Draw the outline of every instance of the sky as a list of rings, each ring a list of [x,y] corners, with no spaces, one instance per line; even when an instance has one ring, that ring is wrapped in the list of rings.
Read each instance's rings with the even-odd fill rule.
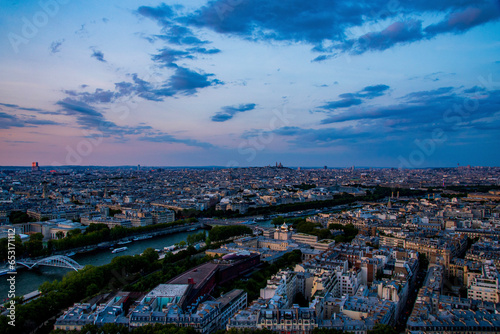
[[[359,166],[409,168],[463,166],[500,166],[500,0],[371,0],[342,1],[326,0],[277,0],[153,1],[1,0],[0,20],[0,165],[29,166],[33,160],[43,167],[68,165],[219,166],[236,167],[273,165],[279,161],[285,166],[303,167],[324,166],[332,167]]]

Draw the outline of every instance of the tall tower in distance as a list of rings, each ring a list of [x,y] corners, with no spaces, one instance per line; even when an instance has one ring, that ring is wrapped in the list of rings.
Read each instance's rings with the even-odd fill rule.
[[[38,162],[32,162],[32,172],[34,172],[39,171],[39,167]]]

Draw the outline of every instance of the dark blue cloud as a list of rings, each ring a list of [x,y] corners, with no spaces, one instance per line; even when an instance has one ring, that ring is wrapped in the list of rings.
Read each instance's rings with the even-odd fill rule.
[[[147,17],[156,20],[163,20],[168,19],[173,17],[174,13],[174,11],[172,7],[162,3],[162,4],[156,7],[144,6],[142,6],[137,9],[137,13],[145,17]]]
[[[386,85],[382,84],[378,84],[380,85],[368,86],[367,86],[360,91],[356,94],[359,97],[367,98],[370,99],[384,95],[384,94],[390,87]]]
[[[156,7],[142,6],[137,10],[137,14],[156,21],[162,28],[163,34],[144,36],[148,41],[153,42],[159,39],[175,45],[200,45],[209,43],[209,42],[197,38],[190,28],[183,24],[179,24],[177,21],[178,15],[173,7],[163,4]]]
[[[329,124],[328,128],[304,128],[293,126],[287,126],[263,133],[268,137],[274,135],[283,137],[292,145],[301,148],[338,148],[342,147],[366,153],[373,150],[386,155],[388,147],[392,157],[398,154],[408,155],[409,147],[414,147],[416,142],[429,141],[437,132],[440,139],[439,144],[441,148],[459,145],[472,151],[482,146],[482,141],[494,145],[499,143],[498,131],[500,127],[500,90],[490,91],[481,91],[478,95],[460,94],[458,89],[450,90],[448,86],[443,88],[409,94],[398,104],[385,106],[357,108],[353,107],[339,113],[334,113],[322,122],[322,126]],[[247,131],[242,137],[246,139],[262,135],[263,131]],[[415,96],[422,96],[420,103],[415,102]],[[353,120],[355,124],[344,123]],[[433,145],[438,145],[435,141]]]
[[[436,82],[444,78],[449,78],[456,75],[454,72],[448,73],[441,71],[436,71],[438,72],[430,73],[430,74],[414,76],[409,78],[409,80],[421,79],[425,81],[429,81]]]
[[[104,115],[88,104],[68,98],[63,99],[55,104],[62,107],[62,111],[68,116],[72,116],[76,118],[76,122],[81,128],[89,130],[98,131],[100,136],[105,137],[114,137],[122,141],[127,140],[131,136],[140,136],[138,140],[143,141],[173,143],[177,143],[204,148],[214,148],[213,144],[198,141],[193,139],[179,139],[167,133],[155,129],[143,123],[136,126],[120,126],[106,119]]]
[[[485,92],[486,90],[486,88],[477,86],[475,86],[468,89],[464,89],[463,92],[469,94],[476,94],[480,92]]]
[[[320,109],[330,111],[341,108],[347,108],[359,105],[363,103],[363,99],[372,99],[384,95],[390,87],[383,84],[377,85],[364,87],[363,89],[355,93],[349,93],[339,94],[340,100],[332,101],[328,102],[323,105],[317,108]]]
[[[104,115],[91,106],[83,102],[68,98],[56,102],[56,105],[61,107],[63,112],[68,116],[72,116],[76,118],[76,123],[83,128],[89,130],[95,130],[100,132],[103,137],[113,136],[122,138],[127,135],[135,135],[144,134],[153,131],[153,127],[144,125],[132,126],[120,126],[106,119]]]
[[[434,96],[446,95],[453,91],[455,89],[452,87],[441,87],[439,88],[434,90],[426,91],[413,92],[402,97],[401,99],[406,100],[409,102],[421,102],[423,99]]]
[[[186,50],[193,53],[206,54],[216,54],[221,52],[221,50],[215,48],[207,49],[203,47],[191,47],[193,48],[189,48]]]
[[[321,62],[329,59],[333,57],[332,55],[322,55],[318,56],[311,61],[313,62]]]
[[[191,47],[184,50],[173,49],[169,47],[161,48],[158,53],[152,56],[152,60],[164,66],[169,67],[176,67],[175,62],[181,59],[195,59],[197,54],[215,54],[220,52],[220,50],[215,48],[209,49],[202,47],[195,46],[197,47]]]
[[[7,129],[13,127],[22,127],[26,126],[24,123],[15,116],[2,112],[0,112],[0,129]]]
[[[18,128],[27,127],[36,127],[40,125],[60,125],[60,123],[54,121],[48,120],[38,119],[34,116],[18,115],[12,115],[4,112],[0,112],[0,129]],[[17,105],[5,104],[0,104],[7,107],[12,108],[20,109]],[[18,107],[11,107],[16,106]]]
[[[448,14],[446,18],[435,24],[430,25],[425,28],[426,37],[430,38],[443,33],[462,33],[467,31],[476,26],[492,21],[498,20],[500,17],[500,6],[492,2],[487,2],[482,5],[480,0],[477,5],[471,6],[459,11]]]
[[[241,104],[237,106],[226,106],[221,108],[222,110],[216,114],[212,116],[211,120],[214,122],[224,122],[231,119],[238,113],[246,112],[247,111],[254,110],[257,104],[253,103],[248,103],[250,104]]]
[[[387,133],[394,132],[405,132],[417,134],[435,129],[452,132],[470,130],[478,130],[477,126],[491,122],[496,123],[500,121],[500,90],[483,92],[479,95],[472,96],[468,95],[460,95],[453,87],[443,87],[438,89],[411,93],[399,99],[402,103],[380,107],[366,107],[361,110],[353,108],[340,113],[332,114],[320,123],[325,124],[339,124],[350,121],[356,121],[358,127],[366,127]],[[473,87],[476,92],[478,89]]]
[[[213,74],[209,73],[201,73],[179,66],[174,63],[169,63],[167,66],[175,71],[168,80],[161,82],[149,82],[138,77],[137,73],[131,74],[131,81],[124,81],[115,83],[115,90],[109,90],[97,89],[93,92],[78,92],[74,90],[65,90],[64,92],[74,101],[85,104],[90,104],[111,103],[121,98],[129,98],[135,96],[151,101],[161,102],[167,97],[171,97],[177,94],[192,95],[196,93],[200,89],[224,83],[216,79],[212,79]],[[170,56],[165,56],[166,63]]]
[[[29,141],[13,140],[4,140],[4,142],[12,144],[17,144],[32,143],[36,143],[33,141]]]
[[[74,97],[78,97],[79,100],[86,103],[108,103],[113,101],[116,96],[115,93],[108,90],[106,91],[102,89],[96,89],[94,93],[82,92],[77,92],[73,90],[65,90],[64,92],[68,95]]]
[[[193,58],[193,56],[191,56],[189,52],[180,50],[177,50],[166,47],[167,48],[160,49],[158,54],[153,55],[152,58],[153,61],[160,63],[166,66],[170,66],[176,61],[182,58]]]
[[[351,39],[346,41],[340,45],[334,47],[343,51],[347,51],[352,54],[361,54],[367,51],[382,51],[392,47],[397,44],[409,43],[423,39],[422,26],[421,21],[411,20],[409,21],[393,23],[383,30],[376,32],[369,32],[356,39]]]
[[[328,147],[343,142],[349,142],[354,143],[363,142],[371,138],[377,138],[378,134],[371,130],[355,128],[356,127],[332,128],[325,128],[319,129],[307,128],[303,128],[292,126],[285,126],[265,133],[266,136],[275,135],[291,138],[287,142],[299,147]],[[246,139],[260,135],[262,135],[262,131],[258,132],[253,132],[243,135]]]
[[[139,140],[143,141],[159,143],[179,143],[184,144],[188,146],[198,147],[206,149],[214,148],[215,146],[209,143],[196,140],[192,139],[180,139],[173,136],[169,134],[163,133],[164,134],[148,136],[140,137]]]
[[[187,95],[191,95],[197,92],[198,89],[203,88],[214,85],[222,84],[222,82],[216,79],[208,79],[215,74],[204,74],[193,71],[187,68],[182,67],[178,66],[175,71],[174,75],[171,76],[164,88],[172,91],[176,93],[181,93]]]
[[[60,52],[60,48],[65,40],[63,39],[61,40],[52,42],[49,48],[50,49],[50,53],[53,54]]]
[[[356,97],[354,94],[347,93],[345,94],[341,94],[338,96],[342,99],[338,100],[329,102],[317,108],[320,108],[318,109],[332,110],[340,108],[347,108],[352,106],[359,105],[363,102],[362,101],[361,99]]]
[[[399,44],[404,44],[431,38],[443,33],[460,33],[499,18],[499,6],[494,0],[436,0],[388,2],[384,0],[363,0],[354,2],[322,0],[314,1],[292,0],[284,2],[279,0],[243,0],[239,1],[213,0],[195,12],[177,20],[189,25],[208,28],[220,33],[235,35],[252,40],[267,40],[305,42],[314,45],[313,51],[334,53],[338,50],[355,54],[359,54],[369,51],[382,51]],[[356,38],[348,38],[347,32],[355,27],[362,27],[389,21],[386,27],[377,31],[369,31]],[[426,14],[436,15],[443,14],[448,15],[442,21],[424,28],[421,21],[414,17]],[[324,55],[316,58],[315,61],[325,60]]]
[[[106,62],[105,58],[104,60],[104,55],[101,51],[94,49],[93,48],[93,52],[91,56],[92,57],[96,59],[101,62]]]
[[[116,98],[125,97],[138,96],[144,99],[152,101],[163,101],[164,97],[172,96],[176,93],[171,90],[162,88],[157,88],[155,84],[149,82],[139,78],[138,75],[134,73],[132,76],[132,82],[121,82],[115,84],[116,91]]]
[[[14,104],[0,103],[0,106],[2,106],[19,110],[28,111],[32,111],[39,112],[43,111],[42,109],[38,108],[20,107],[19,105]]]

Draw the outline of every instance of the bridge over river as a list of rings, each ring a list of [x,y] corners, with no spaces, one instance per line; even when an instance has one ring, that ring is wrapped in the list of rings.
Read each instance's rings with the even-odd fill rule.
[[[48,266],[72,269],[76,271],[85,268],[74,260],[66,256],[57,255],[41,259],[34,260],[32,259],[28,259],[17,261],[17,264],[22,265],[30,269],[40,265],[44,266]]]

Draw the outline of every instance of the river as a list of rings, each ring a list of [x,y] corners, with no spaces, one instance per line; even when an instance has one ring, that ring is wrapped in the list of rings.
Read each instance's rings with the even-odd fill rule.
[[[87,265],[100,266],[110,263],[113,258],[119,256],[141,254],[146,248],[162,249],[166,246],[170,246],[181,241],[185,241],[188,235],[198,233],[203,230],[196,230],[198,231],[184,232],[161,236],[149,239],[135,241],[124,246],[129,248],[125,251],[113,254],[111,250],[107,249],[85,254],[77,254],[72,257],[75,261],[82,265]],[[39,268],[31,270],[19,270],[16,276],[16,296],[22,296],[37,289],[42,282],[57,280],[61,279],[65,274],[72,270],[56,267],[40,266]],[[7,281],[8,275],[4,276],[0,276],[0,300],[3,304],[6,301],[9,285]]]

